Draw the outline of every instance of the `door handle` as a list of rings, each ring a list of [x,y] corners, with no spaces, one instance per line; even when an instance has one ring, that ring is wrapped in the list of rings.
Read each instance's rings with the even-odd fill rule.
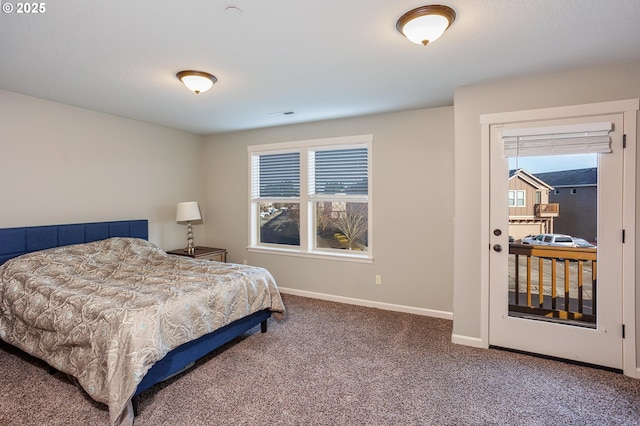
[[[501,252],[502,250],[502,246],[500,244],[497,244],[493,245],[493,250],[497,252]]]

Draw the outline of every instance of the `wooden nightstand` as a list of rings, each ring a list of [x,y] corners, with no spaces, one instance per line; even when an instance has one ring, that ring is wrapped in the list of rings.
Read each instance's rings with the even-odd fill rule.
[[[194,253],[190,254],[188,253],[187,248],[167,251],[168,254],[184,256],[200,259],[216,261],[222,262],[226,262],[227,249],[215,248],[200,246],[196,246]]]

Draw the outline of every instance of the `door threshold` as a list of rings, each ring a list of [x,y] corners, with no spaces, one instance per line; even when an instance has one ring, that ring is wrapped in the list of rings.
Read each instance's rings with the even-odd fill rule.
[[[578,361],[563,358],[547,355],[539,354],[531,352],[509,348],[498,346],[493,345],[489,345],[489,349],[499,350],[514,353],[531,356],[544,359],[561,362],[567,364],[575,365],[580,366],[602,370],[609,371],[614,373],[623,374],[623,370],[616,368]]]

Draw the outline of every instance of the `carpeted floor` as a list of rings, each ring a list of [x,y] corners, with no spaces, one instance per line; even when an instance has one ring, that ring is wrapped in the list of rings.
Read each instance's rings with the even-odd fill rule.
[[[269,332],[260,335],[258,328],[198,363],[196,367],[144,393],[135,426],[182,425],[522,425],[640,425],[640,381],[607,371],[563,363],[504,351],[475,349],[451,343],[451,321],[284,295],[288,316],[281,322],[270,321]],[[106,407],[91,400],[60,373],[49,375],[42,363],[3,345],[0,349],[0,425],[102,425],[109,421]]]

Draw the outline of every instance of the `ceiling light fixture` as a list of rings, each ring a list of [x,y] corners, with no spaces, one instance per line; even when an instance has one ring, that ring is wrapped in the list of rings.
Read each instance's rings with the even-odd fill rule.
[[[189,70],[177,72],[176,76],[187,88],[198,94],[202,92],[205,92],[211,88],[217,81],[216,77],[206,72]]]
[[[396,26],[397,30],[413,43],[425,45],[438,39],[453,22],[456,16],[455,11],[447,6],[437,5],[429,5],[416,8],[407,12],[398,19]]]

